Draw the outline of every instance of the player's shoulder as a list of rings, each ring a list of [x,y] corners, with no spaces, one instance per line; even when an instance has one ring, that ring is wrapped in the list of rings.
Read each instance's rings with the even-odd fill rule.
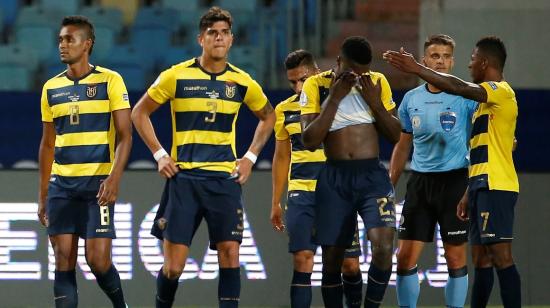
[[[227,62],[228,67],[227,71],[233,74],[232,79],[236,79],[235,81],[239,83],[246,84],[253,83],[257,83],[257,81],[248,73],[244,70],[228,62],[228,64]]]
[[[495,93],[496,97],[503,98],[501,99],[508,98],[513,98],[515,97],[515,93],[511,86],[507,81],[503,80],[501,81],[487,81],[480,84],[487,91],[488,95],[492,95],[492,93]]]
[[[95,73],[103,74],[106,79],[118,78],[122,78],[122,76],[116,71],[105,67],[99,66],[94,67]]]
[[[199,67],[197,63],[195,58],[192,58],[172,65],[168,68],[163,71],[163,72],[168,73],[173,73],[175,74],[176,72],[190,68],[197,68]]]
[[[63,86],[66,82],[67,80],[65,75],[66,71],[66,70],[63,71],[53,76],[47,80],[46,81],[43,86],[44,89],[49,89],[58,87]]]
[[[299,95],[295,94],[277,104],[275,108],[276,110],[281,112],[286,111],[292,109],[299,109]]]

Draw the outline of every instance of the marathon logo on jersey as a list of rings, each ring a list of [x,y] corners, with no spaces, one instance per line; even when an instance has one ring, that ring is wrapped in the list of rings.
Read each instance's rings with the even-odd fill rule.
[[[227,83],[226,86],[225,90],[225,94],[227,98],[233,98],[235,95],[237,86],[233,83]]]
[[[86,96],[89,98],[94,98],[96,96],[97,92],[97,85],[88,85],[86,91]]]
[[[454,127],[456,123],[456,112],[447,111],[445,112],[441,112],[440,115],[440,122],[442,129],[446,132],[450,132]]]

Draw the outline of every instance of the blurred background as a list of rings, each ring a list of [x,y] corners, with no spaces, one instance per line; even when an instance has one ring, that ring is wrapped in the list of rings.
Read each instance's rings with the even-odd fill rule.
[[[24,288],[39,288],[39,296],[0,303],[1,307],[49,307],[51,283],[48,279],[48,269],[51,265],[46,237],[35,218],[38,147],[42,130],[40,116],[40,94],[44,81],[65,70],[57,52],[57,37],[62,16],[76,14],[88,16],[95,26],[96,41],[90,62],[118,71],[123,77],[134,105],[161,71],[177,63],[200,55],[201,50],[196,41],[200,16],[211,6],[217,5],[230,11],[234,19],[234,42],[228,61],[247,72],[260,83],[273,106],[292,94],[287,84],[283,62],[288,52],[300,48],[311,50],[323,70],[333,67],[341,44],[348,35],[363,35],[369,39],[374,49],[373,70],[386,74],[392,88],[395,101],[399,104],[405,92],[421,84],[416,77],[398,72],[381,60],[382,51],[403,47],[420,58],[426,36],[438,33],[448,34],[456,40],[454,74],[470,81],[467,67],[474,44],[481,36],[496,35],[504,40],[509,54],[504,75],[516,92],[519,108],[516,134],[519,144],[514,156],[522,190],[518,207],[516,256],[525,287],[524,304],[550,304],[550,295],[542,287],[549,282],[550,268],[543,261],[550,252],[550,241],[547,237],[550,199],[550,129],[547,120],[550,114],[550,79],[548,53],[550,49],[550,1],[536,0],[249,0],[0,0],[0,170],[0,298]],[[243,306],[283,306],[287,303],[290,259],[286,253],[286,236],[274,235],[268,221],[270,201],[270,171],[274,145],[272,138],[260,156],[252,182],[244,189],[250,225],[256,235],[257,255],[263,257],[265,278],[243,284]],[[150,152],[135,133],[133,150],[119,199],[130,204],[127,247],[134,272],[128,280],[131,303],[144,306],[154,287],[154,279],[138,245],[145,215],[154,207],[160,195],[162,181],[155,174],[156,165]],[[212,293],[216,285],[211,281],[205,283],[199,274],[190,279],[190,286],[179,293],[181,303],[197,305],[216,304]],[[237,123],[237,153],[243,155],[250,143],[258,120],[243,107]],[[166,105],[153,115],[154,126],[165,149],[171,146],[171,125]],[[107,304],[95,285],[82,278],[88,291],[81,291],[83,307],[96,307]],[[420,302],[435,305],[442,302],[442,289],[429,283],[424,283]],[[431,255],[423,258],[427,268],[441,265],[436,241]],[[12,281],[29,262],[33,264],[33,279]],[[382,139],[380,158],[388,161],[393,147]],[[204,254],[199,243],[197,273],[201,273]],[[395,303],[395,290],[391,287],[386,297],[388,304]],[[403,197],[406,177],[397,186],[398,197]],[[498,289],[494,289],[492,303],[499,304]],[[265,298],[265,290],[271,290],[277,299]],[[365,265],[368,269],[368,251],[365,249]]]

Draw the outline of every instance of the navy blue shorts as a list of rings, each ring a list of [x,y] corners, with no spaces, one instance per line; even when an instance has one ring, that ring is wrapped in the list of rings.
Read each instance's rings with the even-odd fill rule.
[[[230,241],[236,241],[241,243],[244,229],[243,216],[242,190],[240,185],[232,179],[211,178],[197,179],[187,177],[181,170],[177,175],[167,180],[151,232],[151,234],[162,240],[165,238],[174,243],[190,246],[194,235],[203,218],[206,220],[209,234],[210,248],[215,250],[217,242]]]
[[[94,238],[116,238],[114,223],[114,205],[104,206],[99,206],[96,196],[97,192],[88,191],[88,192],[71,191],[58,186],[54,183],[50,183],[48,190],[47,205],[46,209],[49,223],[47,229],[48,235],[52,236],[62,234],[76,234],[83,239]]]
[[[425,242],[432,242],[434,235],[436,223],[439,223],[442,242],[449,243],[462,244],[468,241],[468,222],[460,220],[456,214],[458,204],[466,191],[468,184],[468,170],[464,168],[443,172],[419,172],[413,171],[407,183],[407,189],[399,229],[399,239],[404,240],[415,240]]]
[[[358,213],[362,218],[366,229],[385,227],[395,228],[395,222],[394,192],[387,171],[378,159],[367,159],[365,160],[358,160],[328,161],[323,167],[319,175],[316,188],[316,243],[320,245],[339,246],[347,247],[352,244],[356,227],[356,218]]]
[[[285,213],[286,227],[289,238],[289,252],[293,253],[304,250],[316,251],[317,247],[313,239],[315,215],[315,192],[303,191],[290,191],[288,194],[286,210]],[[352,246],[345,250],[345,258],[357,257],[362,254],[358,232],[357,229]]]
[[[470,243],[473,245],[481,245],[504,242],[510,242],[513,238],[513,232],[514,210],[518,196],[518,192],[495,190],[488,190],[483,188],[469,191],[469,206],[470,228]]]

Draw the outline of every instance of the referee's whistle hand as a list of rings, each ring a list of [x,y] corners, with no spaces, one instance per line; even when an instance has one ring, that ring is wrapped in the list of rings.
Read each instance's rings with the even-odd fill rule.
[[[162,177],[166,178],[170,178],[177,174],[179,170],[174,161],[170,156],[165,156],[161,158],[160,158],[158,162],[158,171]]]

